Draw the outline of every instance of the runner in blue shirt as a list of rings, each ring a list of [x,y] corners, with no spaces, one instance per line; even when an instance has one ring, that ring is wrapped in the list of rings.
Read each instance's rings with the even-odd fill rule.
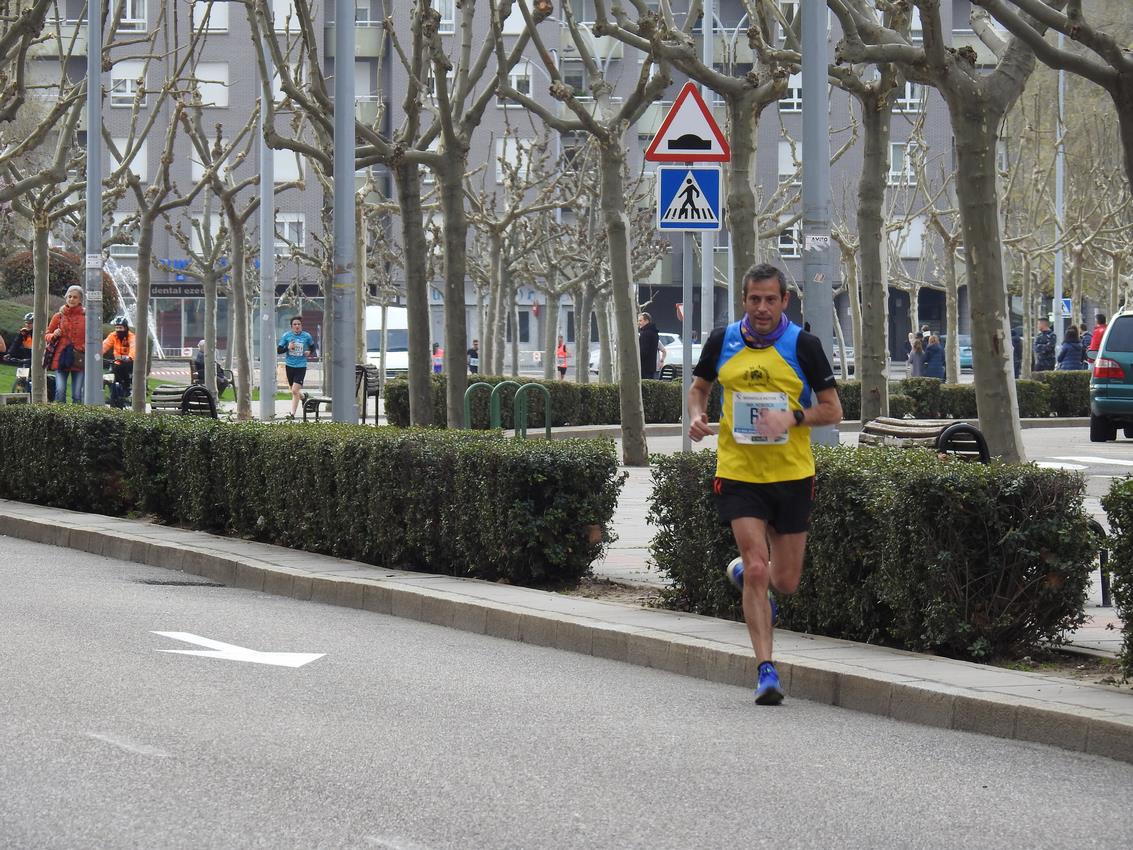
[[[282,336],[277,347],[277,353],[285,355],[285,368],[288,385],[292,395],[290,419],[294,419],[301,399],[301,393],[307,365],[307,356],[316,356],[316,345],[311,335],[302,329],[302,320],[298,315],[290,320],[290,330]]]

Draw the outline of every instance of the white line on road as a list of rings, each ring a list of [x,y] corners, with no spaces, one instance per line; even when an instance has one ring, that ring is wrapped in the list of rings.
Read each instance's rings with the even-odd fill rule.
[[[179,654],[288,667],[297,668],[323,657],[323,653],[262,652],[217,641],[184,632],[169,632],[153,631],[154,634],[209,648],[205,650],[183,650],[159,649],[160,652]]]
[[[138,755],[149,756],[160,758],[168,758],[170,754],[160,749],[143,744],[136,743],[126,740],[107,735],[95,733],[84,733],[87,737],[104,742]]]
[[[1060,456],[1053,459],[1090,464],[1112,465],[1133,467],[1133,460],[1126,460],[1093,456]]]
[[[1034,464],[1039,468],[1050,469],[1055,469],[1074,470],[1079,471],[1087,469],[1087,466],[1079,464],[1056,461],[1039,461]]]

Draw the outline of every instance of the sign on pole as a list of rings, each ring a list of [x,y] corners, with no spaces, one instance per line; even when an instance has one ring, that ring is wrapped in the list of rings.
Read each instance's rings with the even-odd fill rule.
[[[717,231],[721,229],[721,169],[717,166],[660,166],[657,170],[658,206],[658,229],[664,231]]]
[[[730,148],[713,116],[694,83],[688,82],[681,90],[662,122],[657,133],[646,150],[644,157],[647,161],[693,163],[730,161]]]

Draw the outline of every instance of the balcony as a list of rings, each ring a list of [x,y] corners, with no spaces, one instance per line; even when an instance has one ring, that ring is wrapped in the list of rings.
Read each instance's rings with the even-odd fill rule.
[[[83,57],[87,56],[87,26],[85,22],[71,21],[46,21],[42,34],[46,39],[30,46],[28,53],[29,58],[38,59],[57,59],[64,56]]]
[[[749,43],[746,32],[740,31],[733,40],[732,33],[715,32],[714,56],[716,62],[722,62],[730,59],[738,63],[754,63],[754,52]],[[735,55],[730,55],[733,48]]]
[[[582,26],[580,29],[584,42],[596,61],[603,63],[610,59],[622,59],[624,47],[621,42],[609,36],[595,37],[587,26]],[[568,30],[564,30],[562,36],[561,50],[563,56],[573,58],[579,56],[579,52],[575,43]]]
[[[357,120],[368,126],[373,126],[377,119],[380,110],[382,106],[382,99],[381,95],[373,94],[375,95],[357,95],[355,99],[356,115]]]
[[[385,36],[381,21],[358,21],[353,23],[355,47],[355,55],[357,59],[378,59],[381,55],[382,40]],[[325,39],[324,52],[327,57],[333,59],[335,55],[335,28],[333,23],[327,23],[325,30]]]

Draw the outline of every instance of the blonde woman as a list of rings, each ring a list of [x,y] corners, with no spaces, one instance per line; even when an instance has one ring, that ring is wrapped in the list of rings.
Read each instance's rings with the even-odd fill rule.
[[[50,361],[45,364],[46,368],[54,370],[56,376],[55,401],[61,403],[66,401],[67,378],[71,378],[72,386],[71,391],[72,403],[81,404],[83,399],[86,314],[82,303],[83,291],[81,287],[72,284],[66,291],[64,304],[50,320],[45,337],[48,346],[54,345]]]

